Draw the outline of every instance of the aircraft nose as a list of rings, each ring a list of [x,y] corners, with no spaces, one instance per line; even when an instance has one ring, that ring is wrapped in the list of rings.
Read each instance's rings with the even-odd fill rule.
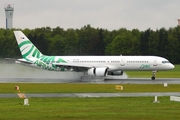
[[[169,67],[170,69],[174,69],[176,67],[172,64],[170,64]]]

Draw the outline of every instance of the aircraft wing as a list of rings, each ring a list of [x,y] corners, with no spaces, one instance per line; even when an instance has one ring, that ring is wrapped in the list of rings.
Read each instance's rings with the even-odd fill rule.
[[[64,63],[52,63],[58,67],[63,68],[69,69],[73,69],[75,71],[84,71],[90,68],[95,67],[90,65],[85,64],[87,65],[82,64],[78,64]]]

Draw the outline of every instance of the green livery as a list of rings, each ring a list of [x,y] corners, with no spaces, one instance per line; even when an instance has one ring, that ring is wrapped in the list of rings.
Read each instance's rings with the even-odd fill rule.
[[[54,63],[66,63],[66,61],[61,58],[54,56],[47,56],[42,54],[33,44],[22,32],[18,32],[16,35],[16,37],[20,51],[24,59],[29,62],[32,63],[38,67],[48,70],[56,70],[54,71],[61,70],[65,70],[62,67],[60,68],[53,64]]]

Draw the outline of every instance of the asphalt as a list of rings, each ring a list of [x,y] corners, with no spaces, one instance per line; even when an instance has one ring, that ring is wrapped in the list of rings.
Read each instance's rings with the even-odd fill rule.
[[[39,94],[26,94],[24,95],[28,98],[50,98],[57,97],[55,98],[64,97],[71,97],[69,98],[78,97],[80,98],[85,97],[144,97],[149,96],[147,97],[152,96],[180,96],[180,92],[154,92],[152,93],[55,93]],[[18,95],[16,94],[0,94],[0,98],[18,98]]]
[[[0,83],[83,83],[81,84],[89,83],[93,83],[98,84],[96,83],[103,84],[162,84],[166,83],[171,84],[180,84],[180,78],[157,78],[156,80],[152,80],[149,78],[131,78],[114,80],[108,79],[110,80],[105,80],[105,81],[100,79],[99,81],[99,79],[91,81],[82,81],[78,80],[74,81],[72,79],[72,81],[68,79],[49,78],[0,78]]]

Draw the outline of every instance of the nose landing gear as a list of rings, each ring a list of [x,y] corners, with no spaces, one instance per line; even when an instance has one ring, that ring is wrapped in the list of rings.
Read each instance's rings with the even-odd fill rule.
[[[156,74],[158,71],[154,70],[156,71],[152,71],[152,75],[151,79],[154,80],[155,80]]]

